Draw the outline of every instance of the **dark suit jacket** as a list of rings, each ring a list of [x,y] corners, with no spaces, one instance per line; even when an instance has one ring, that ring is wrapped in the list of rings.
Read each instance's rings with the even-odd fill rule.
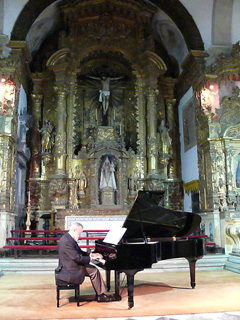
[[[61,237],[58,243],[59,263],[58,267],[56,270],[57,275],[57,279],[70,283],[80,284],[84,281],[85,273],[85,268],[82,266],[89,264],[90,258],[86,252],[82,251],[79,247],[77,243],[71,236],[68,232]]]

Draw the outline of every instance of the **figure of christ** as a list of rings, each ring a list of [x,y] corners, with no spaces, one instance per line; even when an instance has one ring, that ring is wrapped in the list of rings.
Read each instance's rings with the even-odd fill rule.
[[[102,78],[92,76],[88,76],[89,78],[100,81],[101,83],[101,88],[99,91],[99,103],[100,101],[102,103],[103,113],[105,116],[108,110],[110,94],[110,81],[116,81],[121,79],[125,77],[122,76],[113,78],[104,76],[100,77]]]

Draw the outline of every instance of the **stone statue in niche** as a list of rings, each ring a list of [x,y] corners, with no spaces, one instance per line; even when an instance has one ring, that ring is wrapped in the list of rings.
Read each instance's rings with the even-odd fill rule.
[[[73,200],[73,209],[78,209],[79,207],[81,198],[85,196],[85,194],[87,186],[87,178],[84,172],[82,170],[80,176],[79,174],[80,170],[80,166],[78,164],[75,169],[76,170],[75,173],[76,175],[73,184],[72,196]]]
[[[114,190],[116,190],[117,189],[115,175],[115,167],[113,162],[110,162],[109,158],[107,156],[106,158],[101,169],[100,182],[100,186],[99,184],[100,189],[104,189],[104,188],[108,187]]]
[[[158,129],[159,131],[159,133],[160,153],[167,154],[171,154],[171,146],[172,140],[170,136],[169,135],[169,129],[165,127],[165,122],[166,121],[162,120]]]
[[[129,193],[132,194],[136,191],[136,180],[134,176],[134,175],[131,174],[129,177],[128,182]]]
[[[47,153],[51,153],[52,149],[54,145],[54,128],[51,123],[48,119],[46,119],[42,128],[40,131],[42,135],[42,152]]]
[[[223,211],[227,211],[228,207],[226,196],[226,187],[222,178],[220,176],[218,183],[218,187],[219,203],[220,201],[219,206],[219,208],[221,212]]]
[[[85,174],[82,170],[79,178],[78,181],[78,186],[79,194],[81,195],[85,194],[85,190],[87,186],[87,179]]]

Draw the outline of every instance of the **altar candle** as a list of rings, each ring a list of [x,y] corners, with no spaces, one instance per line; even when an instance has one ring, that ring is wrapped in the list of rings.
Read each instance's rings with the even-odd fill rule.
[[[121,122],[120,124],[120,136],[121,134]]]
[[[116,117],[115,112],[115,107],[114,110],[114,122],[115,120],[115,115]]]
[[[28,203],[30,203],[30,191],[28,191]]]

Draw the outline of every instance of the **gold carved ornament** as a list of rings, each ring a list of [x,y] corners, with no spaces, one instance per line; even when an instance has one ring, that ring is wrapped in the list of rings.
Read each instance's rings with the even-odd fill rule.
[[[184,185],[184,189],[187,194],[189,194],[193,192],[198,192],[199,190],[199,180],[192,180],[192,181],[185,184]]]

